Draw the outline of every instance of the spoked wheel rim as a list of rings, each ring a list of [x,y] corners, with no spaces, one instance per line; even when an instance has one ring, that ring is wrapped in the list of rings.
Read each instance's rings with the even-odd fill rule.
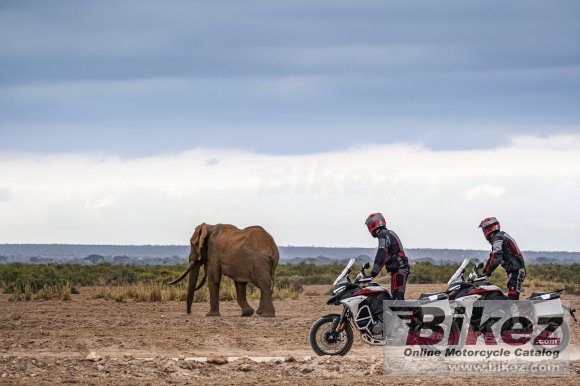
[[[332,332],[332,322],[328,322],[322,325],[321,325],[317,332],[316,340],[320,349],[330,355],[336,354],[342,351],[347,346],[348,342],[348,338],[345,330],[338,333]]]
[[[532,344],[533,348],[537,351],[560,351],[564,350],[568,346],[570,339],[570,332],[566,325],[563,325],[551,333],[550,337],[545,339],[548,342],[541,344]],[[557,340],[557,342],[551,343],[550,340]]]

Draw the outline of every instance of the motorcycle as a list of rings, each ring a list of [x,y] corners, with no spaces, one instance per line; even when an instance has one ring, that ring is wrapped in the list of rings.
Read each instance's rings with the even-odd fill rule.
[[[393,336],[393,331],[384,331],[383,310],[383,300],[394,300],[389,290],[376,283],[372,282],[373,278],[367,276],[365,272],[369,267],[369,263],[365,264],[353,281],[349,277],[355,260],[352,258],[333,284],[332,297],[327,301],[328,305],[343,305],[341,314],[325,314],[312,324],[309,335],[311,345],[315,353],[319,355],[346,355],[351,348],[354,341],[352,325],[361,335],[362,340],[369,345],[385,345],[387,336]],[[448,308],[447,295],[439,295],[422,299],[420,303],[429,303]],[[420,330],[422,323],[416,316],[411,328]]]
[[[487,276],[481,275],[479,271],[484,266],[483,262],[476,263],[467,278],[464,277],[465,270],[469,262],[466,258],[447,283],[447,291],[421,294],[420,299],[446,295],[453,311],[457,307],[463,307],[463,309],[473,309],[473,305],[483,306],[482,301],[499,300],[509,300],[499,287],[489,282]],[[541,292],[535,292],[528,297],[529,307],[521,309],[515,309],[514,312],[519,313],[524,312],[523,316],[527,316],[536,321],[544,317],[561,317],[566,309],[576,322],[575,314],[576,310],[563,305],[560,296],[564,289],[558,289],[553,291]],[[542,344],[531,344],[535,350],[562,350],[569,344],[570,338],[569,326],[564,323],[557,330],[553,331],[551,336],[556,344],[549,346]],[[482,315],[466,315],[475,318],[474,326],[478,326],[476,330],[484,331],[490,327],[485,324],[480,324]],[[451,329],[460,332],[461,328],[454,319]],[[500,326],[496,326],[490,330],[497,330]]]
[[[326,314],[319,318],[311,327],[309,335],[311,345],[315,353],[319,355],[346,355],[351,348],[354,340],[351,324],[360,332],[363,341],[371,345],[384,345],[383,333],[382,306],[383,300],[393,300],[388,289],[372,282],[372,278],[366,277],[365,270],[369,268],[369,262],[363,266],[353,282],[349,276],[352,270],[355,260],[351,258],[346,267],[333,283],[332,296],[327,302],[328,305],[344,305],[341,314]]]
[[[317,355],[347,355],[354,341],[353,326],[361,335],[362,340],[369,345],[386,345],[382,307],[383,300],[393,300],[389,290],[374,282],[364,271],[369,268],[369,263],[365,264],[352,282],[350,276],[355,260],[351,259],[333,284],[331,298],[327,301],[328,305],[343,305],[342,312],[338,314],[325,314],[313,323],[309,333],[309,337],[312,348]],[[483,267],[483,262],[475,265],[467,280],[463,277],[469,260],[465,260],[447,283],[448,287],[446,291],[431,293],[422,293],[418,299],[419,303],[438,307],[444,311],[445,315],[451,315],[457,306],[467,306],[469,302],[485,300],[507,300],[501,289],[487,281],[487,277],[480,275],[478,270]],[[561,314],[565,308],[560,301],[560,294],[563,290],[533,293],[528,299],[532,303],[535,316]],[[564,347],[569,343],[570,333],[567,324],[562,324],[558,348]],[[422,326],[421,315],[415,315],[411,328],[420,330]],[[576,310],[568,309],[573,318]],[[537,349],[545,349],[545,346],[533,347]],[[434,346],[424,346],[430,349]]]

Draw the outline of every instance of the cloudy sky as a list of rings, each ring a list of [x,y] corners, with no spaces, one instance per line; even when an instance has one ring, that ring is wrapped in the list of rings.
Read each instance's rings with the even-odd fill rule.
[[[482,217],[495,214],[525,249],[580,251],[580,49],[580,3],[576,1],[323,1],[3,1],[0,9],[0,243],[184,244],[198,222],[265,225],[280,245],[375,246],[362,224],[369,212],[382,211],[408,247],[487,248],[477,226]]]

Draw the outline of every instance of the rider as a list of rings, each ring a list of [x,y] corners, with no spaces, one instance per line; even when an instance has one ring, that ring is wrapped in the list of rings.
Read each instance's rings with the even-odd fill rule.
[[[519,300],[522,284],[526,276],[525,266],[522,254],[514,239],[505,232],[500,230],[500,222],[494,217],[490,217],[484,219],[479,225],[488,241],[492,246],[492,251],[483,272],[484,276],[490,276],[495,269],[501,264],[508,274],[508,299],[515,300]]]
[[[410,267],[401,242],[399,238],[394,231],[387,229],[385,219],[381,213],[374,213],[369,215],[365,223],[372,236],[378,239],[378,248],[371,273],[371,277],[376,277],[384,265],[390,274],[391,272],[391,293],[394,299],[404,300],[405,291],[407,279],[410,273]]]

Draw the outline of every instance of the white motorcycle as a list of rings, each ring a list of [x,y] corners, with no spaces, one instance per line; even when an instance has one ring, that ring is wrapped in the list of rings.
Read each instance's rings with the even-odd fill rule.
[[[346,355],[352,346],[354,339],[352,325],[360,333],[363,341],[370,345],[386,345],[386,335],[392,336],[393,332],[386,334],[384,330],[383,311],[383,300],[393,300],[389,289],[373,282],[364,272],[370,266],[366,263],[352,282],[349,276],[355,260],[352,258],[333,284],[332,297],[327,301],[327,305],[342,305],[342,312],[338,314],[325,314],[313,323],[309,335],[311,346],[317,355]],[[476,265],[467,279],[463,277],[469,260],[465,260],[448,282],[448,290],[441,292],[421,294],[418,300],[419,304],[440,308],[445,315],[452,315],[456,306],[465,306],[476,301],[495,300],[508,300],[500,288],[488,282],[486,277],[480,275],[478,269],[482,267],[482,263]],[[534,320],[539,317],[546,316],[562,315],[565,308],[560,302],[560,289],[555,291],[534,293],[527,299],[531,301]],[[567,324],[562,324],[559,330],[552,333],[552,336],[558,335],[558,344],[553,349],[561,349],[569,344],[570,332]],[[422,329],[422,320],[420,315],[409,328]],[[567,309],[575,320],[574,309]],[[540,347],[533,346],[537,349],[546,349],[545,344]],[[424,346],[431,349],[436,346]]]
[[[355,260],[351,259],[345,268],[333,283],[332,296],[327,302],[328,305],[342,305],[342,312],[338,314],[328,314],[324,315],[314,322],[310,330],[309,336],[311,345],[315,353],[319,355],[346,355],[351,348],[354,340],[352,325],[360,333],[363,341],[370,345],[385,345],[387,335],[384,330],[383,315],[383,301],[393,299],[389,290],[376,283],[372,282],[372,278],[367,277],[365,270],[369,268],[368,263],[363,266],[353,282],[349,276]],[[448,308],[447,296],[445,294],[432,296],[422,299],[420,303],[427,303]],[[415,326],[420,329],[420,322]]]
[[[446,295],[449,300],[451,313],[458,307],[462,307],[467,310],[472,309],[474,305],[484,306],[484,301],[501,300],[508,300],[500,288],[488,281],[486,276],[482,276],[478,270],[484,267],[482,262],[475,264],[467,278],[464,277],[465,270],[469,262],[466,258],[447,283],[448,289],[442,292],[422,294],[421,298]],[[554,291],[536,292],[526,299],[529,303],[529,307],[513,311],[528,317],[536,322],[543,318],[562,318],[566,309],[576,322],[574,312],[577,310],[562,305],[560,294],[564,289],[559,289]],[[570,331],[567,323],[563,323],[550,334],[555,344],[532,344],[536,350],[563,350],[570,342]],[[453,325],[452,330],[460,330],[461,326]],[[466,314],[465,318],[470,318],[474,315]],[[496,330],[500,327],[496,325],[492,330]],[[535,331],[535,336],[542,331]],[[482,324],[481,328],[488,328]],[[499,335],[499,330],[494,332]]]

